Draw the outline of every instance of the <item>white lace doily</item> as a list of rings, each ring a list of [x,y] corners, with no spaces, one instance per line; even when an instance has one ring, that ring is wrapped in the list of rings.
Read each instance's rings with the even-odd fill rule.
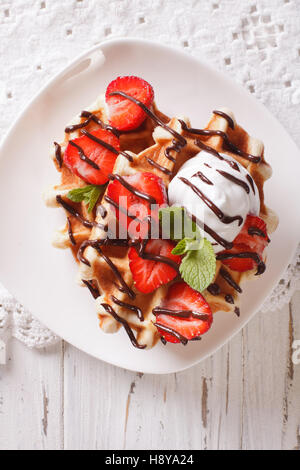
[[[27,102],[50,77],[80,53],[105,39],[118,36],[147,38],[182,48],[187,52],[209,61],[219,68],[224,70],[235,80],[247,88],[282,122],[295,140],[300,146],[300,130],[298,125],[300,97],[300,43],[299,38],[300,0],[148,0],[0,0],[0,51],[1,59],[0,82],[0,129],[2,137],[15,117]],[[0,338],[8,338],[11,334],[31,347],[42,347],[56,341],[57,337],[46,329],[18,304],[4,289],[0,286]],[[300,275],[300,249],[281,281],[263,307],[264,310],[280,307],[288,301],[296,288]]]

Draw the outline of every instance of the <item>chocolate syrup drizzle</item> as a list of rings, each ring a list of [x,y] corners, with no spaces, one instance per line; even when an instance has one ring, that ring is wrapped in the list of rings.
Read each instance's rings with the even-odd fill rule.
[[[251,176],[250,175],[249,173],[247,176],[247,179],[249,182],[253,192],[255,195],[255,189],[254,182]]]
[[[63,160],[61,150],[61,146],[56,142],[54,142],[55,150],[55,157],[60,169],[61,169],[63,164]]]
[[[227,283],[237,291],[237,292],[242,293],[242,289],[240,287],[234,280],[228,271],[222,267],[221,268],[219,272],[219,273]],[[219,295],[221,292],[220,286],[215,283],[210,285],[207,289],[210,294],[211,292],[211,295]],[[234,299],[232,295],[230,294],[226,294],[225,296],[225,300],[227,303],[234,304]],[[236,311],[237,307],[235,310],[235,314],[237,312]]]
[[[135,195],[136,196],[141,198],[145,200],[151,204],[156,204],[157,202],[155,198],[137,189],[129,183],[121,176],[117,174],[112,174],[108,176],[111,181],[112,181],[116,180],[129,191]]]
[[[229,173],[222,170],[217,170],[219,169],[215,170],[224,177],[234,183],[242,187],[246,192],[248,194],[250,193],[250,189],[247,183],[240,179],[234,176]]]
[[[133,346],[139,349],[145,349],[147,345],[140,345],[137,341],[131,328],[128,322],[117,314],[113,308],[108,304],[102,302],[102,306],[106,311],[108,313],[118,322],[122,324],[124,326],[125,330],[128,335]]]
[[[248,228],[248,234],[252,236],[259,236],[266,239],[269,244],[271,240],[270,239],[264,232],[264,231],[255,226],[252,226]]]
[[[84,252],[87,247],[90,246],[96,250],[97,252],[108,265],[120,283],[125,292],[131,299],[135,299],[136,295],[124,280],[122,275],[111,259],[104,254],[100,246],[127,246],[129,240],[111,239],[107,238],[103,240],[87,240],[82,243],[78,252],[78,257],[79,261],[86,265],[90,267],[90,263],[84,256]]]
[[[264,232],[262,232],[264,231],[255,226],[252,226],[248,228],[248,234],[252,236],[255,235],[265,238],[266,236]]]
[[[72,225],[71,221],[69,217],[67,217],[68,233],[70,241],[73,246],[76,246],[76,241],[73,234]]]
[[[183,345],[187,345],[188,341],[188,339],[175,330],[169,327],[162,325],[158,323],[154,323],[154,327],[155,326],[161,330],[170,334],[179,340]]]
[[[193,177],[198,177],[205,183],[209,185],[213,185],[213,183],[200,171],[199,171],[192,176]]]
[[[227,121],[230,128],[233,129],[235,127],[233,119],[227,114],[221,111],[215,110],[214,109],[213,114],[218,115],[222,117]]]
[[[225,296],[225,300],[227,303],[234,304],[234,299],[232,295],[230,294],[226,294]]]
[[[195,145],[196,145],[203,150],[204,150],[218,158],[219,160],[224,161],[232,168],[237,171],[240,172],[240,169],[237,163],[237,162],[230,160],[222,156],[218,151],[211,147],[205,144],[201,141],[197,139],[194,141]]]
[[[234,280],[228,271],[222,267],[219,272],[219,273],[227,283],[237,291],[237,292],[242,293],[242,289],[240,287]]]
[[[57,203],[61,205],[64,209],[79,221],[83,225],[88,228],[98,227],[99,228],[105,231],[107,231],[107,226],[91,221],[90,221],[86,219],[82,216],[79,213],[73,206],[69,204],[65,201],[63,199],[60,195],[57,195],[56,198]]]
[[[124,308],[135,312],[137,315],[140,321],[142,322],[144,321],[144,317],[141,309],[138,307],[134,305],[126,303],[118,299],[114,296],[112,294],[111,299],[115,304],[116,304]]]
[[[90,122],[93,121],[97,124],[103,129],[111,131],[116,137],[120,137],[120,133],[116,128],[104,123],[103,121],[94,114],[90,112],[86,111],[83,111],[80,116],[82,118],[87,118],[86,120],[78,124],[72,125],[68,127],[65,129],[65,133],[71,133],[77,130],[87,127]]]
[[[99,205],[97,209],[97,210],[102,218],[103,220],[107,215],[107,211],[105,207],[103,205]]]
[[[215,214],[224,224],[229,224],[236,220],[240,221],[238,222],[239,226],[243,223],[243,219],[240,215],[234,216],[230,216],[226,215],[222,212],[220,208],[219,208],[196,186],[190,182],[190,181],[183,177],[179,177],[180,180],[194,191],[196,195],[200,197],[203,201]]]
[[[166,315],[183,318],[188,318],[192,316],[192,317],[203,321],[207,321],[209,320],[209,316],[204,314],[201,314],[195,311],[189,310],[174,310],[168,309],[161,307],[155,307],[152,311],[152,313],[156,316],[161,314]]]
[[[239,318],[240,316],[240,309],[237,307],[235,307],[234,312]]]
[[[97,299],[100,295],[100,294],[99,290],[97,286],[95,287],[93,282],[91,279],[90,281],[86,280],[82,280],[82,281],[86,286],[89,290],[94,298],[95,299]]]
[[[148,157],[146,157],[147,160],[149,164],[150,164],[161,171],[165,174],[171,176],[172,174],[172,172],[168,169],[160,165]]]
[[[79,145],[74,142],[70,140],[69,143],[69,144],[77,149],[81,160],[83,161],[92,167],[97,170],[100,170],[100,168],[95,162],[85,155],[84,150]]]
[[[105,197],[104,195],[104,200],[110,204],[114,207],[121,212],[125,214],[130,218],[133,220],[135,220],[138,222],[142,222],[140,219],[135,216],[132,215],[127,212],[126,209],[123,208],[111,198],[110,197],[106,195]]]
[[[183,142],[175,139],[172,140],[172,145],[167,147],[164,152],[165,156],[171,161],[175,163],[176,161],[176,159],[170,155],[170,152],[173,151],[177,153],[179,153],[181,150],[186,144],[183,145]]]
[[[161,255],[155,255],[151,253],[147,253],[145,252],[147,244],[149,240],[143,240],[141,241],[136,241],[128,242],[132,244],[131,245],[135,244],[137,249],[138,255],[143,259],[152,261],[161,262],[166,264],[173,268],[178,274],[179,272],[179,266],[176,262],[169,258]]]
[[[117,155],[121,154],[131,162],[133,161],[133,158],[127,152],[120,150],[115,149],[114,147],[103,140],[97,137],[85,130],[82,130],[82,134],[89,138],[89,139],[102,146],[116,155]]]
[[[199,129],[193,128],[189,128],[184,121],[180,120],[183,129],[187,132],[198,135],[207,136],[220,136],[223,140],[223,144],[225,148],[245,159],[254,163],[260,163],[262,157],[252,155],[240,149],[234,144],[230,141],[228,135],[224,132],[220,130]]]
[[[188,216],[195,222],[198,226],[203,227],[204,231],[208,233],[215,241],[226,249],[229,250],[233,247],[233,243],[226,240],[219,235],[212,229],[206,224],[201,221],[195,216],[187,211]]]
[[[221,292],[220,286],[217,283],[214,283],[210,284],[207,288],[207,289],[210,294],[215,296],[220,294]]]
[[[143,103],[137,99],[121,91],[116,91],[111,93],[110,92],[109,96],[121,96],[131,101],[137,105],[158,125],[166,130],[177,139],[181,146],[184,147],[187,143],[186,139],[183,136],[167,125],[161,120]]]
[[[217,259],[219,260],[223,260],[237,258],[245,259],[246,258],[250,258],[254,260],[254,261],[257,265],[257,270],[256,275],[260,275],[264,273],[266,268],[265,264],[261,259],[257,253],[253,252],[244,252],[240,253],[221,253],[217,254]]]

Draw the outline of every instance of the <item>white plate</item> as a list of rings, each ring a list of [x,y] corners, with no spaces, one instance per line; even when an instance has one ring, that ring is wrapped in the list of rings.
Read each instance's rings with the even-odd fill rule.
[[[259,308],[277,282],[291,259],[300,237],[299,196],[300,155],[295,145],[284,129],[270,113],[249,94],[226,77],[209,66],[179,51],[154,43],[138,40],[119,39],[106,42],[84,54],[53,79],[29,105],[11,129],[1,149],[0,170],[0,212],[1,216],[0,281],[42,322],[58,335],[82,350],[104,361],[132,370],[148,373],[171,373],[190,367],[215,351],[243,327]],[[99,329],[93,301],[87,291],[78,287],[74,281],[77,269],[71,253],[54,249],[51,245],[52,232],[64,221],[63,211],[46,209],[42,201],[42,192],[45,187],[56,182],[59,178],[48,155],[51,142],[63,138],[63,129],[70,119],[92,102],[99,93],[104,91],[108,83],[117,75],[140,75],[154,86],[158,107],[169,115],[188,115],[194,127],[205,125],[213,109],[226,105],[233,110],[238,121],[248,132],[264,141],[267,159],[275,170],[272,178],[266,185],[266,202],[280,216],[280,225],[273,237],[269,251],[267,271],[257,282],[245,285],[240,318],[223,313],[217,313],[213,327],[201,342],[191,343],[187,346],[171,345],[164,347],[160,344],[149,352],[133,349],[123,329],[115,335],[106,335]]]

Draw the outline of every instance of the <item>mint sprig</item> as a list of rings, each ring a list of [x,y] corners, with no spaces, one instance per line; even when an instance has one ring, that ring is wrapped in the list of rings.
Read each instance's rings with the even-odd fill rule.
[[[210,285],[214,278],[216,271],[216,257],[212,245],[206,238],[201,241],[201,248],[195,249],[186,249],[185,253],[186,253],[179,267],[180,273],[184,281],[195,290],[201,292],[205,290]]]
[[[88,205],[88,213],[92,212],[101,194],[104,192],[106,185],[88,185],[81,188],[77,188],[70,191],[67,196],[71,201],[76,202],[83,202]]]
[[[186,283],[196,291],[203,292],[211,283],[215,277],[216,269],[216,257],[211,243],[206,238],[202,238],[199,227],[186,213],[185,209],[181,207],[169,207],[160,209],[159,216],[163,238],[168,238],[178,242],[174,249],[172,250],[172,254],[177,255],[184,256],[179,268],[181,276]]]

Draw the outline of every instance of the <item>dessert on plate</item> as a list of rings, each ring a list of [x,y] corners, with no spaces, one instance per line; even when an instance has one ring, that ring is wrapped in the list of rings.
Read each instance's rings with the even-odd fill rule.
[[[53,244],[59,248],[71,248],[78,263],[78,282],[94,296],[101,329],[107,333],[113,333],[123,326],[133,346],[139,349],[152,348],[158,341],[185,344],[199,339],[212,327],[214,313],[221,311],[240,315],[239,299],[243,281],[261,276],[266,269],[266,249],[278,222],[276,214],[265,205],[263,187],[265,182],[271,175],[271,168],[265,160],[263,143],[250,136],[236,122],[230,109],[216,108],[205,128],[193,128],[187,117],[170,118],[159,110],[154,103],[154,91],[149,83],[138,77],[126,76],[115,79],[108,85],[105,95],[101,95],[66,127],[64,141],[59,144],[55,141],[51,156],[60,174],[60,183],[45,191],[45,201],[48,206],[64,208],[67,224],[55,233]]]

